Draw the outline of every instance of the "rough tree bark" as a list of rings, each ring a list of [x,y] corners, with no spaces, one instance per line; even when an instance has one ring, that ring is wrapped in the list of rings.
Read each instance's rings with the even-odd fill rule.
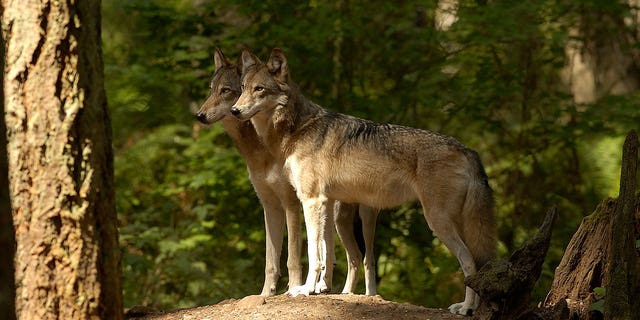
[[[637,308],[638,296],[634,297],[638,287],[637,280],[637,265],[638,257],[635,246],[636,241],[634,219],[634,211],[636,204],[635,194],[636,188],[638,153],[638,137],[635,131],[630,131],[624,143],[619,197],[613,218],[610,241],[614,244],[610,246],[609,256],[611,260],[607,269],[610,279],[605,297],[604,312],[604,317],[611,320],[622,319],[640,318],[633,308]]]
[[[562,260],[556,269],[552,286],[545,301],[546,307],[552,307],[567,302],[571,319],[602,319],[603,315],[600,311],[589,310],[590,305],[603,298],[593,289],[606,288],[604,313],[611,312],[605,319],[638,319],[640,315],[637,304],[639,285],[634,277],[638,271],[638,254],[635,248],[635,242],[638,236],[634,229],[634,208],[640,199],[634,196],[636,180],[637,149],[638,139],[636,133],[631,131],[625,143],[621,181],[621,191],[618,200],[607,199],[596,208],[595,212],[584,218],[580,226],[568,245]],[[636,308],[635,312],[630,308]]]
[[[2,0],[2,24],[6,39],[5,100],[8,141],[10,192],[13,204],[13,219],[16,231],[16,311],[20,319],[122,319],[120,276],[120,258],[118,246],[113,186],[113,156],[111,146],[111,131],[104,92],[99,0]]]
[[[8,175],[6,129],[4,117],[4,93],[2,84],[4,72],[0,72],[0,246],[3,254],[0,258],[0,318],[10,320],[15,320],[15,298],[14,271],[13,260],[15,252],[15,243],[10,201]],[[0,70],[4,70],[4,39],[0,31]]]

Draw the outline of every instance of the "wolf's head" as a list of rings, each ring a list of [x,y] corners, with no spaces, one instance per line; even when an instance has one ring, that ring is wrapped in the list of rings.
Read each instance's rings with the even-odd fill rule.
[[[201,106],[196,115],[197,119],[201,122],[207,124],[212,124],[220,120],[229,113],[230,109],[234,104],[240,95],[241,91],[240,71],[237,65],[229,61],[220,49],[216,48],[214,54],[214,59],[215,71],[209,85],[210,91],[208,98]]]
[[[242,93],[235,104],[231,109],[231,113],[241,120],[245,120],[249,119],[260,112],[273,110],[277,107],[286,105],[288,100],[289,78],[289,70],[286,57],[280,48],[274,48],[266,65],[259,60],[256,56],[245,50],[242,54]]]

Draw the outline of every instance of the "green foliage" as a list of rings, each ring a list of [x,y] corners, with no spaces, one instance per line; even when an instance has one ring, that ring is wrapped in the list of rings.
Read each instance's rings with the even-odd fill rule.
[[[396,301],[404,301],[416,303],[428,306],[447,306],[453,301],[462,301],[464,297],[463,283],[464,277],[456,259],[428,229],[418,205],[405,205],[395,212],[384,212],[380,214],[376,236],[376,248],[378,256],[377,274],[380,279],[378,291],[384,298],[391,297]],[[426,291],[433,292],[438,294],[430,294]]]
[[[435,130],[455,137],[480,153],[496,196],[501,255],[512,252],[536,231],[548,206],[558,205],[560,217],[534,298],[543,299],[565,246],[583,216],[590,213],[601,198],[617,194],[621,136],[640,122],[638,90],[623,94],[602,94],[592,103],[576,103],[561,75],[568,61],[564,53],[569,43],[586,43],[596,33],[625,35],[629,56],[639,44],[622,22],[609,27],[603,21],[620,21],[630,10],[620,3],[600,1],[457,1],[455,22],[447,29],[435,29],[437,2],[399,1],[290,2],[278,0],[251,1],[105,0],[103,6],[103,42],[107,91],[115,136],[117,198],[123,254],[125,305],[153,304],[166,308],[191,306],[257,293],[262,285],[264,264],[264,234],[261,208],[247,178],[245,166],[218,124],[205,129],[193,124],[192,110],[204,100],[213,67],[211,55],[217,45],[233,58],[246,46],[264,60],[273,46],[284,48],[294,77],[308,97],[330,109],[370,119]],[[419,205],[409,204],[381,213],[376,240],[380,292],[385,298],[443,307],[463,299],[463,279],[457,261],[428,230]],[[346,264],[340,250],[334,286],[340,287]],[[589,29],[581,34],[573,32],[581,27]],[[599,19],[585,12],[597,12]]]
[[[121,214],[121,238],[125,276],[124,301],[170,307],[184,307],[215,302],[230,297],[237,297],[240,292],[257,292],[261,286],[260,272],[255,272],[256,265],[260,265],[264,251],[261,241],[265,235],[262,226],[262,215],[247,177],[245,166],[237,153],[229,146],[220,126],[204,131],[194,140],[191,127],[182,125],[166,125],[154,130],[117,157],[116,164],[118,210]]]
[[[600,313],[604,313],[604,305],[606,293],[606,288],[601,287],[597,287],[593,289],[594,299],[595,301],[589,306],[589,310],[592,311],[599,311]]]

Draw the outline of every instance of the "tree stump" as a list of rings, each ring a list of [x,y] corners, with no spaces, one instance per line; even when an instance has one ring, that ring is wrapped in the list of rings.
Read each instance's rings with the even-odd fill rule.
[[[465,284],[474,289],[481,298],[481,304],[474,314],[474,318],[479,319],[503,320],[529,319],[530,305],[530,293],[540,275],[543,262],[549,247],[552,227],[557,215],[557,208],[552,208],[547,214],[543,223],[538,233],[512,254],[508,261],[501,259],[494,259],[481,268],[479,272],[465,279]]]
[[[597,312],[590,312],[589,307],[601,298],[594,289],[605,286],[608,281],[608,276],[606,272],[610,260],[608,256],[610,241],[606,241],[606,236],[611,228],[611,218],[616,206],[616,199],[605,199],[590,216],[585,217],[569,243],[562,259],[554,274],[554,281],[545,301],[545,306],[553,307],[560,303],[566,303],[570,311],[570,316],[580,319],[598,319]]]
[[[624,144],[620,194],[617,200],[607,199],[596,208],[595,212],[584,218],[580,226],[568,245],[562,260],[555,271],[553,284],[544,303],[547,308],[566,303],[569,309],[569,319],[640,319],[640,312],[638,302],[640,287],[635,276],[638,272],[638,252],[636,248],[638,215],[637,208],[634,218],[634,211],[640,199],[635,197],[638,153],[638,139],[635,131],[630,131]]]

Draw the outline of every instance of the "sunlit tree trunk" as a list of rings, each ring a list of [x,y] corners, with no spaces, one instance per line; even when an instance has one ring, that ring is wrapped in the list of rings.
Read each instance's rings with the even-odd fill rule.
[[[457,0],[439,0],[435,12],[435,27],[440,30],[446,31],[458,20],[457,13]]]
[[[612,94],[625,94],[637,89],[640,84],[640,66],[638,62],[638,49],[633,46],[638,40],[638,31],[637,10],[633,7],[637,5],[638,0],[632,0],[627,3],[621,2],[613,2],[605,6],[596,7],[587,3],[576,2],[572,11],[577,13],[569,19],[575,19],[577,23],[569,31],[571,40],[567,42],[565,49],[567,64],[562,73],[564,81],[569,88],[574,97],[574,101],[578,103],[592,103],[601,97]]]
[[[35,0],[2,0],[3,11],[2,22],[6,40],[5,99],[9,157],[9,177],[16,237],[16,311],[20,319],[121,319],[120,258],[118,246],[113,186],[113,157],[111,147],[111,131],[104,90],[100,27],[100,0],[69,1]]]
[[[0,318],[10,320],[15,320],[15,297],[14,274],[13,260],[15,252],[15,243],[10,201],[9,192],[9,184],[8,180],[6,128],[4,118],[4,95],[1,85],[0,88],[0,247],[3,251],[3,255],[0,255]],[[4,68],[4,40],[0,33],[0,70]],[[3,73],[0,73],[0,85],[2,84]]]

